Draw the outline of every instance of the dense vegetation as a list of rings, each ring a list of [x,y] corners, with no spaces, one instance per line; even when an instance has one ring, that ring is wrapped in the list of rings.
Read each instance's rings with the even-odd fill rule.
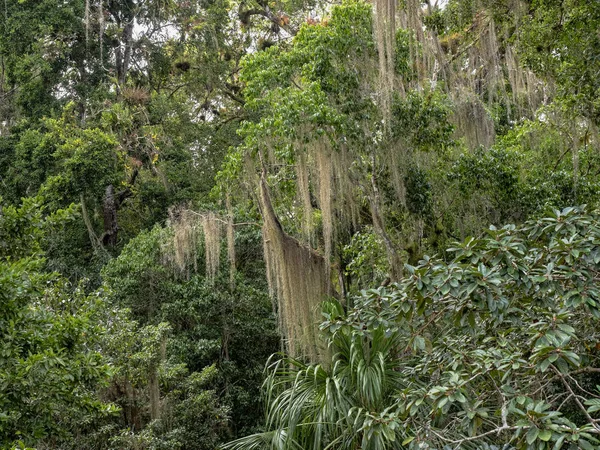
[[[0,16],[0,448],[71,449],[559,449],[600,447],[599,275],[600,271],[600,7],[585,0],[345,0],[341,2],[284,0],[4,0]]]

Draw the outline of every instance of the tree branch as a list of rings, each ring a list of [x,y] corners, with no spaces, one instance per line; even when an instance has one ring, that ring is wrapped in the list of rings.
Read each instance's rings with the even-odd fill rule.
[[[574,400],[589,422],[597,432],[600,432],[600,428],[597,424],[597,421],[592,418],[573,390],[560,371],[552,364],[550,366],[555,373],[562,382],[565,387],[573,397]]]

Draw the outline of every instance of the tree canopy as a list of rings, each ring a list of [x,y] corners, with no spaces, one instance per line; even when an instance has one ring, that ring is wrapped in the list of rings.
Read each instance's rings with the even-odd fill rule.
[[[73,449],[202,449],[565,448],[595,448],[599,445],[596,344],[600,137],[599,45],[600,7],[584,0],[151,0],[4,0],[0,14],[0,448]]]

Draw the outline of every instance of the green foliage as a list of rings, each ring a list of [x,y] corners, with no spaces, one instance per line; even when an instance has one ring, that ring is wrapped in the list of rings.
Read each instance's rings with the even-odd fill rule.
[[[205,367],[201,372],[193,372],[178,385],[172,388],[168,396],[165,400],[172,408],[168,417],[150,424],[148,433],[151,437],[148,443],[149,448],[160,449],[195,448],[205,450],[213,450],[222,440],[222,435],[227,432],[227,424],[230,417],[230,411],[228,407],[219,405],[219,397],[214,389],[219,375],[214,365]]]
[[[40,208],[39,199],[25,199],[22,204],[18,207],[3,204],[3,200],[0,196],[0,259],[7,260],[14,258],[18,259],[38,255],[41,251],[40,241],[44,234],[44,229],[45,223],[42,216],[42,212]]]
[[[363,230],[353,235],[349,244],[344,247],[343,252],[343,259],[348,262],[345,268],[346,275],[357,285],[364,285],[367,283],[376,283],[381,282],[385,279],[387,267],[387,262],[385,256],[385,252],[381,241],[371,228],[366,228]]]
[[[245,83],[244,92],[248,107],[264,111],[266,115],[257,123],[246,123],[242,129],[248,149],[260,144],[260,139],[267,136],[273,136],[277,143],[274,147],[281,152],[285,151],[287,139],[300,139],[306,142],[325,133],[327,126],[343,126],[345,119],[343,115],[355,111],[358,106],[366,106],[365,99],[355,95],[360,83],[359,61],[373,52],[370,8],[365,4],[358,2],[348,2],[343,7],[333,7],[331,19],[327,25],[304,25],[295,38],[293,47],[289,52],[275,47],[244,60],[242,79]],[[311,137],[299,134],[298,127],[309,124],[316,130],[306,129],[307,133],[313,133]],[[298,89],[297,82],[301,82],[304,86]],[[287,157],[293,159],[293,154]]]
[[[403,141],[412,151],[433,151],[441,153],[454,145],[452,137],[453,127],[449,121],[450,112],[448,100],[438,92],[421,93],[412,91],[404,98],[396,97],[393,106],[393,120],[392,129],[397,138]]]
[[[455,163],[449,176],[451,180],[456,181],[461,192],[467,196],[485,194],[491,201],[492,207],[502,212],[502,217],[520,218],[519,213],[519,203],[521,199],[519,195],[519,163],[520,153],[495,149],[487,150],[482,149],[472,154],[462,154]],[[511,208],[514,212],[511,215]]]
[[[141,233],[127,244],[119,257],[109,263],[102,272],[112,303],[129,308],[140,321],[143,327],[116,338],[111,347],[117,358],[114,365],[120,368],[121,377],[142,393],[147,391],[149,367],[157,367],[166,407],[160,418],[151,422],[144,412],[142,422],[148,426],[142,432],[124,435],[121,439],[145,442],[152,448],[212,448],[226,436],[252,431],[261,406],[256,402],[264,360],[277,348],[278,341],[270,301],[264,291],[255,287],[239,273],[233,289],[223,275],[215,284],[198,273],[183,275],[166,261],[165,256],[173,231],[157,226],[150,231]],[[159,338],[157,327],[169,327],[168,337]],[[202,255],[203,243],[199,243],[198,254]],[[120,326],[125,330],[135,330],[130,326]],[[198,262],[199,271],[203,271],[203,263]]]
[[[427,179],[427,174],[422,170],[416,167],[409,168],[405,177],[406,195],[406,205],[409,212],[423,218],[429,218],[432,213],[432,190],[431,185]]]
[[[5,174],[10,183],[12,197],[17,199],[25,196],[37,194],[41,187],[46,199],[61,207],[79,199],[79,193],[99,199],[108,184],[118,184],[124,176],[124,161],[113,136],[97,128],[84,129],[78,126],[72,117],[76,105],[70,104],[63,111],[62,116],[58,119],[44,119],[39,128],[29,128],[21,134],[14,151],[14,159]]]
[[[414,38],[408,30],[407,30],[401,28],[397,30],[396,35],[394,62],[394,67],[397,73],[405,78],[409,79],[414,75],[410,66],[410,58],[411,44]]]
[[[585,1],[573,0],[562,2],[551,0],[537,0],[532,3],[532,12],[526,19],[520,30],[519,43],[525,62],[537,72],[556,81],[560,97],[572,112],[592,120],[597,125],[600,119],[600,106],[598,102],[600,85],[596,74],[599,69],[598,50],[600,43],[600,36],[588,30],[597,29],[600,22],[600,13],[595,5]]]
[[[371,2],[208,0],[164,1],[5,0],[0,9],[0,333],[0,448],[213,449],[223,441],[256,432],[262,406],[257,394],[265,359],[280,347],[274,307],[268,298],[261,254],[260,212],[255,195],[257,174],[265,169],[274,207],[285,231],[319,254],[331,253],[331,288],[339,290],[346,310],[333,303],[327,305],[325,330],[331,343],[331,360],[322,366],[293,360],[270,361],[267,382],[268,432],[243,441],[252,448],[509,448],[596,448],[598,435],[596,303],[597,215],[573,209],[514,228],[504,228],[459,246],[456,259],[447,249],[448,241],[481,235],[487,224],[521,223],[550,210],[577,204],[599,205],[599,10],[595,1],[573,0],[489,1],[399,2],[394,47],[390,81],[382,78]],[[203,239],[197,239],[183,271],[170,263],[174,206],[214,211],[225,208],[235,216],[236,276],[230,281],[225,270],[212,281],[204,277]],[[398,284],[357,295],[358,288],[399,280],[402,262],[409,262]],[[298,184],[300,162],[305,165],[308,185]],[[433,258],[418,262],[425,252],[438,252],[446,262]],[[473,130],[476,145],[462,138]]]
[[[131,310],[135,316],[144,322],[152,321],[155,313],[160,304],[168,299],[168,286],[161,282],[164,278],[168,278],[169,268],[161,264],[161,239],[166,233],[160,226],[156,226],[150,231],[141,233],[124,248],[119,258],[114,259],[103,269],[103,279],[108,280],[110,289],[118,304]]]
[[[427,257],[415,266],[406,266],[407,276],[391,287],[364,291],[347,313],[336,303],[325,306],[323,327],[333,352],[326,365],[307,365],[286,358],[270,363],[265,390],[269,404],[267,411],[267,431],[230,443],[225,448],[289,448],[320,449],[330,447],[387,449],[400,448],[492,448],[506,444],[519,449],[596,448],[598,444],[597,403],[598,328],[600,293],[596,285],[600,267],[600,215],[577,208],[569,208],[519,227],[491,228],[486,238],[471,238],[450,250],[456,256],[449,262]]]
[[[452,32],[461,32],[471,24],[471,22],[477,11],[477,5],[475,1],[471,0],[450,0],[447,5],[444,12],[445,26]],[[433,21],[439,24],[440,20],[438,19]]]
[[[53,198],[64,196],[69,199],[74,199],[78,193],[83,193],[97,198],[101,197],[106,186],[110,184],[116,184],[122,179],[123,167],[122,157],[116,149],[116,141],[110,136],[97,129],[92,130],[86,129],[72,128],[73,135],[64,136],[63,132],[69,133],[69,128],[65,129],[65,123],[49,123],[54,128],[52,137],[57,140],[56,150],[53,156],[59,160],[58,174],[49,176],[43,186],[43,191],[46,196]]]
[[[65,71],[74,68],[75,62],[81,58],[85,49],[85,43],[83,39],[83,24],[81,20],[84,3],[79,1],[62,2],[54,0],[45,0],[37,2],[26,2],[15,0],[7,0],[3,9],[3,26],[0,35],[0,52],[3,58],[3,74],[1,83],[17,89],[7,95],[5,99],[14,101],[16,107],[10,113],[38,118],[60,108],[60,102],[53,91],[58,87],[70,92],[69,80],[65,78]],[[10,116],[4,119],[12,121],[16,118]]]
[[[5,206],[0,214],[0,235],[6,244],[0,254],[0,397],[0,443],[2,447],[33,445],[46,439],[69,439],[76,434],[81,422],[95,420],[117,412],[115,406],[98,398],[96,394],[98,388],[108,381],[111,370],[97,348],[105,332],[98,319],[103,306],[102,298],[88,295],[79,287],[74,288],[56,274],[43,273],[44,260],[40,259],[40,243],[48,221],[42,220],[39,207],[35,200],[29,199],[19,208]]]

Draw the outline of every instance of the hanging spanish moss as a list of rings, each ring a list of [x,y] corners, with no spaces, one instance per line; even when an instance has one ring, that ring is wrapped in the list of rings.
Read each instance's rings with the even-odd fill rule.
[[[316,155],[319,178],[319,204],[322,216],[324,248],[324,256],[328,273],[330,264],[332,249],[332,244],[334,228],[333,224],[332,199],[332,163],[330,151],[327,145],[322,144]]]
[[[269,235],[269,229],[264,223],[261,232],[262,232],[263,256],[265,263],[266,276],[267,280],[270,298],[273,300],[277,299],[277,287],[280,283],[277,276],[275,261],[275,256],[272,252],[273,242],[272,244]],[[281,308],[279,308],[280,329],[283,329],[281,320],[282,318]],[[272,311],[277,312],[278,310],[277,306],[274,302]]]
[[[85,38],[86,48],[87,50],[89,39],[90,16],[90,0],[86,0],[85,3],[84,21],[85,23]]]
[[[148,391],[150,407],[150,416],[151,420],[158,420],[161,415],[161,402],[160,395],[159,376],[157,367],[150,367],[148,375]]]
[[[396,0],[375,0],[375,39],[378,51],[379,71],[380,108],[383,116],[384,128],[389,131],[391,119],[391,110],[392,96],[395,84],[394,80],[395,76],[394,64],[395,48],[396,18]]]
[[[460,32],[443,39],[444,47],[442,51],[438,51],[440,67],[447,69],[441,74],[445,77],[448,91],[456,101],[455,123],[458,135],[465,138],[468,146],[472,148],[481,145],[490,145],[493,140],[493,124],[488,114],[484,113],[485,105],[502,104],[506,111],[506,117],[510,120],[532,117],[533,113],[543,103],[543,86],[530,71],[523,69],[511,45],[502,45],[496,30],[496,25],[490,13],[481,9],[474,17],[469,31],[474,38],[466,40]]]
[[[353,156],[345,145],[341,145],[338,149],[330,151],[332,169],[333,183],[332,206],[336,220],[341,226],[352,225],[356,230],[359,226],[360,203],[356,180],[353,169]]]
[[[205,249],[206,271],[207,278],[213,283],[219,270],[220,261],[221,239],[221,220],[214,213],[210,212],[202,217],[201,223],[204,235]]]
[[[428,75],[427,69],[430,64],[430,57],[429,50],[430,46],[424,32],[422,17],[421,4],[420,0],[405,0],[404,5],[400,12],[400,23],[401,27],[411,31],[413,35],[410,44],[410,61],[412,61],[414,66],[413,68],[416,75],[417,88],[421,88]]]
[[[98,10],[97,12],[98,16],[99,32],[100,64],[103,65],[103,50],[104,28],[104,17],[103,2],[102,0],[98,2]]]
[[[523,72],[518,62],[516,54],[510,45],[507,45],[505,53],[505,59],[508,75],[508,79],[511,89],[512,102],[518,110],[519,115],[523,115],[523,109],[521,103],[521,96],[527,92],[527,89]]]
[[[494,19],[490,17],[486,20],[487,25],[483,31],[483,37],[480,39],[479,60],[483,68],[484,86],[485,91],[480,94],[487,94],[488,106],[498,100],[503,100],[503,103],[509,107],[510,103],[507,99],[507,95],[502,74],[502,69],[500,61],[500,54],[498,41]]]
[[[533,117],[534,113],[541,105],[546,103],[548,99],[544,99],[545,92],[544,91],[547,87],[547,83],[543,83],[529,70],[523,68],[513,48],[508,44],[505,53],[505,60],[512,97],[512,101],[517,113],[517,119],[524,117]]]
[[[167,263],[177,268],[179,272],[189,277],[191,266],[197,272],[198,248],[201,234],[203,238],[206,266],[206,277],[213,283],[219,270],[222,235],[222,223],[229,223],[212,212],[200,213],[184,208],[174,208],[169,211],[169,224],[173,232],[172,242],[163,248],[163,254]],[[235,261],[235,257],[228,248],[229,257]],[[234,236],[229,230],[228,235]]]
[[[530,70],[526,70],[525,75],[527,90],[526,89],[530,113],[529,115],[533,117],[536,111],[543,105],[549,104],[554,94],[554,87],[551,81],[545,82],[541,80]]]
[[[189,276],[189,270],[190,264],[197,271],[198,222],[198,219],[194,216],[192,212],[184,208],[172,208],[169,212],[169,222],[173,232],[173,236],[172,245],[163,249],[166,259],[172,263],[181,273]]]
[[[148,390],[150,405],[150,416],[152,420],[160,419],[163,412],[163,402],[160,397],[159,370],[159,366],[165,361],[166,357],[167,336],[162,334],[158,354],[158,361],[153,364],[149,367]]]
[[[230,285],[232,289],[235,285],[236,261],[235,245],[234,218],[233,210],[229,193],[226,196],[227,220],[227,249],[228,259],[230,267]]]
[[[455,109],[451,119],[455,126],[458,137],[464,137],[467,147],[474,149],[480,146],[489,147],[494,143],[495,135],[494,122],[479,97],[466,89],[462,89],[454,95],[454,101]]]
[[[313,226],[313,210],[310,195],[310,188],[308,171],[307,166],[307,155],[301,151],[298,156],[297,161],[295,166],[297,179],[297,190],[300,202],[301,202],[303,210],[303,232],[308,242],[312,242]]]
[[[319,309],[321,302],[325,300],[330,291],[326,269],[327,265],[323,257],[284,232],[272,206],[271,199],[264,171],[259,183],[259,201],[263,218],[263,246],[270,291],[277,299],[277,308],[280,325],[285,341],[285,346],[288,352],[297,357],[302,357],[315,361],[325,353],[319,342],[318,333]]]

